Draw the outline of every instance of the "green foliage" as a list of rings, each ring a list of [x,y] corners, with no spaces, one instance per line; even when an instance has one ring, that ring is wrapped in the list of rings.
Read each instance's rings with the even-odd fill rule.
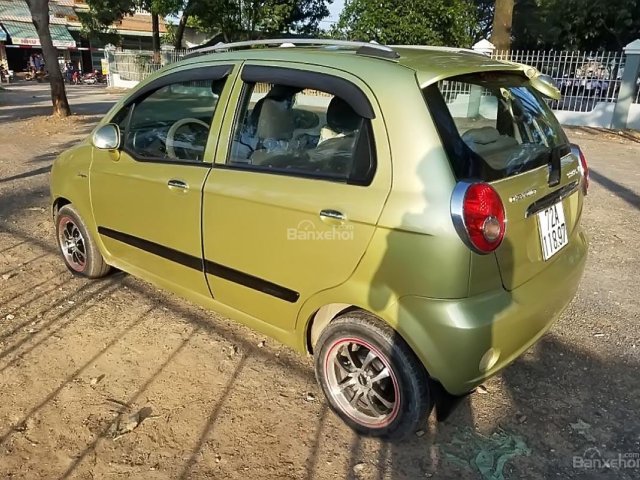
[[[619,50],[630,42],[640,37],[640,0],[545,0],[518,0],[515,5],[513,26],[514,48],[539,49]]]
[[[169,22],[166,22],[165,25],[166,29],[166,33],[161,35],[161,43],[164,44],[172,45],[175,43],[177,26]]]
[[[138,7],[157,14],[163,16],[176,13],[182,8],[183,1],[179,0],[85,0],[90,9],[85,12],[79,12],[79,18],[82,25],[83,33],[90,38],[98,38],[105,43],[117,43],[119,36],[111,27],[112,24],[121,20],[124,16],[133,14]]]
[[[188,25],[210,33],[222,33],[226,41],[253,38],[268,37],[278,34],[294,33],[311,34],[317,33],[319,21],[329,14],[327,6],[333,0],[201,0],[193,3],[190,14]]]
[[[134,13],[136,6],[131,0],[87,0],[86,2],[89,7],[89,11],[78,11],[79,19],[82,25],[83,35],[93,40],[97,39],[105,44],[110,43],[117,43],[119,39],[119,35],[110,26],[121,19],[125,15]]]
[[[491,33],[495,6],[495,0],[474,0],[473,3],[475,5],[477,22],[472,27],[473,44],[482,39],[488,39]]]
[[[392,0],[348,0],[333,33],[337,37],[367,41],[374,40],[380,43],[391,44],[422,44],[470,47],[479,29],[477,2],[466,0],[418,0],[399,2]]]

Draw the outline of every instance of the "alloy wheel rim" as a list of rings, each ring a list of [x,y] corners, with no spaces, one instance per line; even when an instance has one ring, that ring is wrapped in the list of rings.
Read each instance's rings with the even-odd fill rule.
[[[381,428],[390,424],[397,416],[400,405],[400,398],[397,378],[387,359],[377,348],[360,339],[350,338],[339,340],[329,348],[325,361],[325,376],[330,395],[346,415],[363,426],[377,428]]]
[[[85,239],[75,222],[69,217],[66,216],[59,219],[59,244],[62,252],[69,266],[76,271],[81,272],[85,269],[87,256]]]

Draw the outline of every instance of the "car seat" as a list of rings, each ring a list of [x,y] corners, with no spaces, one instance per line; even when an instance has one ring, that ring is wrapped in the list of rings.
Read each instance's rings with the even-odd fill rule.
[[[257,144],[255,152],[251,156],[251,163],[257,165],[268,164],[270,159],[276,156],[281,156],[287,152],[289,148],[289,143],[292,138],[294,129],[293,115],[286,102],[269,98],[264,98],[260,109],[260,113],[257,123],[256,130]]]
[[[310,152],[311,162],[316,162],[324,165],[324,169],[336,173],[343,173],[348,174],[351,170],[354,154],[354,148],[363,120],[347,102],[338,97],[334,97],[329,104],[327,111],[327,125],[321,129],[320,139],[316,148]]]

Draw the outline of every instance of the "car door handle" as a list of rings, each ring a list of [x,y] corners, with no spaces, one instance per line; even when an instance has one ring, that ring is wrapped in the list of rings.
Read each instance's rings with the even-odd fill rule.
[[[342,224],[347,220],[346,216],[342,213],[336,210],[330,209],[322,209],[319,215],[322,221],[326,223],[333,224]]]
[[[188,184],[185,182],[180,180],[174,179],[170,179],[167,184],[170,190],[188,190]]]

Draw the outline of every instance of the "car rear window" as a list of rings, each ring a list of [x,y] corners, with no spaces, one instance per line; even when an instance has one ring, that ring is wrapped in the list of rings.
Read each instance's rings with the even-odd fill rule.
[[[557,120],[540,94],[522,76],[492,72],[482,72],[447,79],[424,89],[425,98],[457,178],[461,179],[472,178],[488,181],[497,180],[528,171],[549,163],[554,150],[560,149],[569,151],[568,140]]]

